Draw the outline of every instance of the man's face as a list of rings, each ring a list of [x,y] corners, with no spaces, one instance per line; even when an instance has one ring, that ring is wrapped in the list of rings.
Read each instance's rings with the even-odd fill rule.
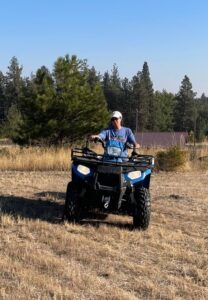
[[[119,129],[121,126],[121,118],[115,118],[115,117],[111,119],[111,122],[113,126],[115,129]]]

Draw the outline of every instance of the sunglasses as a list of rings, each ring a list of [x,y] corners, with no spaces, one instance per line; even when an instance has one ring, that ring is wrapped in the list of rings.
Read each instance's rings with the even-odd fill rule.
[[[110,120],[113,121],[118,120],[118,118],[115,118],[115,117]]]

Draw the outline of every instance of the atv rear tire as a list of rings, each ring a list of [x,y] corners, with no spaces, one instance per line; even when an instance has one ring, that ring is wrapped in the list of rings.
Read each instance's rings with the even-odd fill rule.
[[[150,220],[151,208],[151,202],[150,193],[148,189],[144,188],[137,188],[134,193],[134,197],[133,214],[133,222],[134,228],[144,230],[148,228]]]
[[[69,182],[67,187],[65,203],[64,212],[64,214],[68,221],[74,223],[79,221],[80,220],[81,210],[81,202],[78,193],[78,189],[76,185],[72,182]]]

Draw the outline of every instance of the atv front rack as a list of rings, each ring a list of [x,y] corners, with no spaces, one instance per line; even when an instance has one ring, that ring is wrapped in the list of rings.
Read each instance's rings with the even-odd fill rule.
[[[154,167],[154,157],[150,155],[145,155],[139,154],[131,156],[126,158],[122,157],[113,157],[107,158],[106,155],[102,154],[98,154],[88,148],[73,148],[71,151],[71,160],[84,163],[96,164],[111,165],[111,166],[115,165],[119,165],[123,167],[139,167],[142,169],[153,169]]]

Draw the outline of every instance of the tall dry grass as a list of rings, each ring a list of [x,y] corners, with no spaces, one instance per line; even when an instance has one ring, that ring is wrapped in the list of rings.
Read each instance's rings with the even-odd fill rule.
[[[13,147],[4,147],[0,148],[0,170],[5,170],[28,171],[53,171],[51,170],[64,171],[69,170],[71,156],[70,158],[70,149],[62,147],[58,148],[44,148],[34,147],[22,148],[15,146]]]
[[[10,146],[8,147],[4,146],[0,148],[0,170],[30,171],[66,171],[70,169],[71,161],[71,149],[68,147],[51,148],[35,147],[28,147],[23,148],[16,146]],[[186,153],[186,165],[184,169],[202,169],[208,169],[208,160],[204,161],[199,160],[200,157],[208,157],[208,146],[199,146],[186,148],[184,150]],[[141,154],[152,155],[157,157],[157,153],[168,150],[157,146],[157,148],[141,148],[137,151]],[[99,145],[93,146],[92,144],[94,150],[98,153],[103,153],[103,148]],[[129,150],[129,154],[132,152]]]

